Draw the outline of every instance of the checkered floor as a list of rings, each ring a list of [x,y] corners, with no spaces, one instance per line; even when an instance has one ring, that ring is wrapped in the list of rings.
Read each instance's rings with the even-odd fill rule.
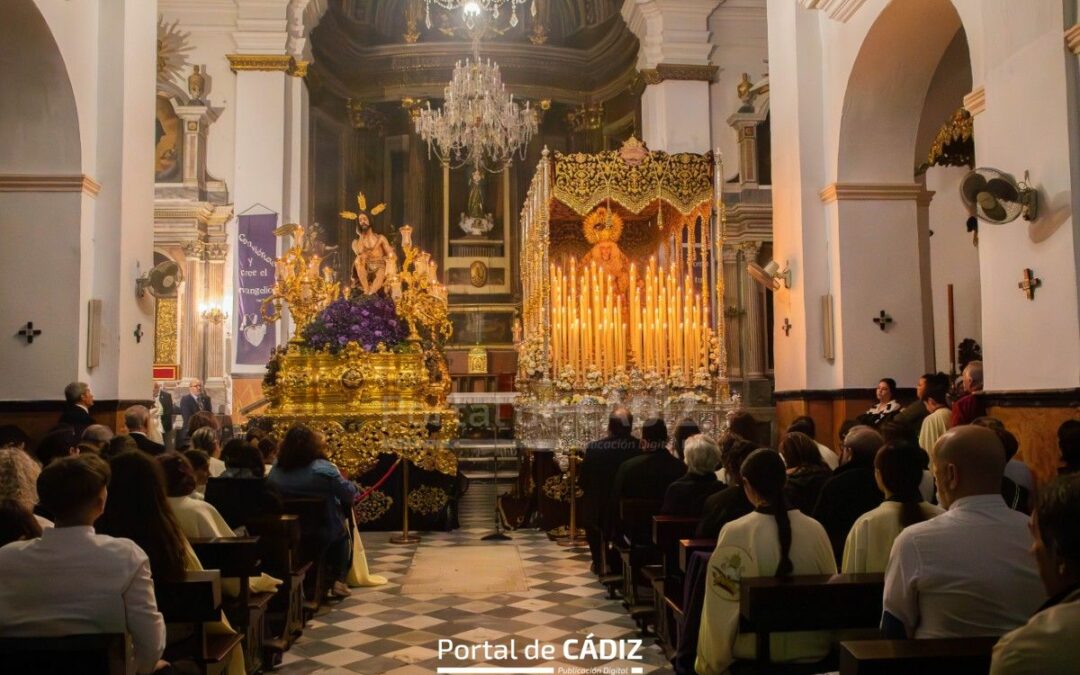
[[[542,532],[531,530],[511,532],[512,542],[481,542],[479,538],[491,530],[468,526],[452,533],[424,533],[420,547],[467,545],[518,546],[530,590],[496,595],[401,595],[400,581],[408,569],[417,546],[397,546],[387,543],[391,533],[367,533],[363,535],[371,572],[386,576],[391,583],[377,588],[354,589],[353,596],[320,612],[292,647],[275,673],[294,675],[313,673],[362,673],[398,675],[435,674],[438,667],[494,666],[502,667],[553,666],[557,675],[561,668],[576,668],[578,673],[625,673],[672,673],[661,652],[650,638],[642,642],[643,661],[613,660],[567,660],[561,655],[565,639],[638,638],[638,631],[618,600],[606,599],[605,590],[589,572],[588,550],[570,550],[550,541]],[[438,658],[437,640],[452,638],[456,644],[508,645],[513,639],[520,658],[524,645],[538,642],[555,646],[555,660],[482,660]]]

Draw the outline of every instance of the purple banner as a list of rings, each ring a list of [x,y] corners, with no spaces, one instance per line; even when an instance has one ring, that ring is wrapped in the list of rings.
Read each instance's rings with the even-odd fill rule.
[[[236,298],[235,316],[236,320],[236,364],[241,365],[263,365],[267,363],[276,344],[276,326],[266,322],[261,311],[262,302],[270,296],[275,279],[276,238],[274,234],[278,219],[277,214],[262,214],[242,215],[238,217],[238,228]]]

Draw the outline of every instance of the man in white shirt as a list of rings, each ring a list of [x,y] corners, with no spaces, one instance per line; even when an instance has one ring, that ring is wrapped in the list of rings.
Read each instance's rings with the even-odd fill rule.
[[[1000,492],[1005,456],[1001,443],[993,430],[966,424],[947,431],[933,448],[931,465],[942,506],[948,509],[943,515],[907,528],[895,539],[886,571],[882,628],[888,638],[939,638],[1001,635],[1023,624],[1047,598],[1029,551],[1033,541],[1024,515],[1007,507]]]
[[[93,633],[130,633],[138,673],[149,673],[168,664],[159,661],[165,646],[165,623],[157,608],[148,557],[133,541],[95,534],[92,525],[104,510],[110,473],[108,465],[98,455],[88,454],[57,459],[42,471],[37,484],[40,504],[55,517],[55,527],[44,531],[40,539],[14,542],[0,549],[0,637],[41,637]]]

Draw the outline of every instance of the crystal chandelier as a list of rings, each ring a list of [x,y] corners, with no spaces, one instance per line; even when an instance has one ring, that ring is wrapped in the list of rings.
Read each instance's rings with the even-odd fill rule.
[[[415,119],[415,131],[428,145],[429,155],[434,154],[442,161],[456,168],[468,164],[491,171],[498,171],[511,161],[515,152],[519,150],[523,159],[526,146],[538,128],[537,116],[527,100],[524,107],[515,102],[512,94],[508,94],[502,82],[498,65],[490,60],[481,61],[474,43],[474,58],[456,62],[450,83],[444,90],[444,104],[441,110],[431,109],[430,101]]]
[[[494,19],[498,19],[500,12],[506,4],[510,6],[511,16],[509,22],[510,27],[516,27],[518,23],[517,6],[526,4],[529,0],[425,0],[425,23],[427,28],[431,29],[432,25],[430,12],[432,3],[448,11],[462,7],[465,23],[471,31],[474,27],[476,18],[482,12],[490,13]],[[531,14],[535,19],[537,13],[536,0],[531,0]]]

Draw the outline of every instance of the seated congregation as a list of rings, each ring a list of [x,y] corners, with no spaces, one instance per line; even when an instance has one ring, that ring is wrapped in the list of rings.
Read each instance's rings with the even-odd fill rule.
[[[781,433],[777,451],[758,443],[759,424],[747,411],[735,411],[719,440],[700,433],[690,420],[679,421],[670,449],[664,420],[646,419],[639,439],[632,435],[633,418],[625,407],[612,411],[607,436],[588,445],[581,467],[583,512],[594,570],[612,598],[619,596],[644,635],[654,635],[679,674],[718,675],[725,672],[958,673],[1075,673],[1080,602],[1080,420],[1068,420],[1057,430],[1062,462],[1057,478],[1037,487],[1028,467],[1016,458],[1018,441],[997,419],[986,417],[970,394],[977,385],[978,363],[965,372],[966,393],[950,393],[946,375],[928,374],[919,380],[918,401],[903,407],[894,400],[895,383],[884,379],[878,387],[878,405],[843,425],[837,453],[817,442],[813,419],[797,418]]]
[[[323,436],[303,426],[292,427],[280,441],[256,430],[223,443],[215,417],[194,415],[178,452],[145,438],[147,407],[133,405],[124,416],[128,433],[114,436],[106,426],[88,425],[77,435],[73,426],[62,424],[35,444],[15,426],[0,429],[0,655],[4,672],[90,672],[72,665],[78,654],[120,653],[94,672],[251,674],[276,666],[321,605],[351,595],[350,587],[379,585],[386,580],[368,573],[353,518],[353,502],[360,490],[326,458]]]

